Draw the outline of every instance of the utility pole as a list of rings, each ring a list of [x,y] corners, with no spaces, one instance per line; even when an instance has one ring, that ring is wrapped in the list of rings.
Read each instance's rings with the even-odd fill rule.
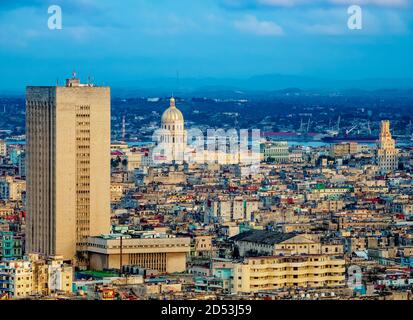
[[[121,278],[122,274],[123,258],[123,236],[121,236],[120,239],[120,262],[119,275]]]

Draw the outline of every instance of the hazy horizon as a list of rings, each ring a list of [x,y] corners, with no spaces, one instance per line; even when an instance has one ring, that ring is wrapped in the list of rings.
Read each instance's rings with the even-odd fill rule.
[[[55,85],[57,78],[62,82],[75,69],[85,82],[90,74],[98,84],[105,83],[115,87],[137,83],[141,87],[153,87],[151,83],[170,86],[169,90],[176,90],[178,79],[199,79],[210,85],[205,79],[213,79],[220,85],[237,87],[237,81],[267,75],[280,75],[288,80],[288,85],[262,81],[262,87],[273,86],[277,89],[288,87],[317,86],[321,88],[330,84],[347,88],[352,81],[364,88],[362,79],[389,79],[381,84],[377,82],[373,87],[388,87],[395,84],[393,79],[408,79],[407,88],[412,83],[413,45],[411,39],[413,28],[412,2],[405,0],[239,0],[172,1],[126,0],[119,3],[107,0],[46,0],[16,1],[0,0],[0,69],[3,75],[0,79],[0,92],[24,92],[25,85]],[[362,30],[350,30],[347,25],[349,17],[348,6],[358,3],[362,9]],[[49,30],[48,21],[51,16],[48,12],[49,5],[60,5],[62,12],[62,30]],[[404,87],[402,80],[395,83]],[[235,83],[227,83],[232,79]]]

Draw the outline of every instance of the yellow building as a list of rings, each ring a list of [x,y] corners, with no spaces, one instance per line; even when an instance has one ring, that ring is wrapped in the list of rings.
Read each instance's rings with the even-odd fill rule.
[[[73,276],[74,271],[72,267],[63,263],[63,257],[59,256],[51,257],[46,258],[37,254],[30,254],[29,259],[32,265],[33,277],[33,293],[43,296],[47,296],[56,293],[62,293],[69,294],[72,292]]]
[[[7,294],[10,299],[15,299],[24,298],[32,294],[33,294],[33,277],[32,264],[28,261],[17,260],[19,261],[7,261],[0,263],[0,294]]]
[[[248,258],[242,263],[234,264],[233,269],[233,281],[231,291],[234,293],[247,293],[285,288],[320,288],[327,287],[332,288],[337,287],[341,287],[345,285],[345,261],[342,259],[338,259],[325,255],[296,255],[294,256],[269,256]]]
[[[65,86],[47,87],[27,87],[26,94],[27,178],[27,208],[28,216],[27,239],[27,252],[49,255],[62,255],[65,260],[73,260],[77,252],[85,252],[87,247],[87,238],[92,235],[97,235],[110,232],[110,88],[81,84],[75,77],[68,79]]]
[[[199,235],[195,237],[193,241],[193,250],[192,255],[196,257],[208,257],[212,255],[213,249],[212,240],[212,236],[208,235]]]
[[[5,141],[4,140],[0,140],[0,156],[4,157],[5,156],[7,155],[7,145]]]
[[[124,185],[121,183],[111,183],[111,202],[117,202],[121,201],[123,195],[124,189]]]
[[[27,190],[26,189],[26,181],[10,176],[0,177],[0,198],[4,200],[19,201],[23,200],[22,199],[22,193]]]
[[[330,152],[330,154],[334,157],[344,157],[353,155],[358,153],[359,151],[359,147],[358,143],[354,142],[346,142],[344,143],[336,144],[332,145]]]

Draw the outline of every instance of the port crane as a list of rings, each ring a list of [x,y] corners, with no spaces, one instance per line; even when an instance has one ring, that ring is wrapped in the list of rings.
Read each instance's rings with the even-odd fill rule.
[[[346,134],[347,136],[354,130],[358,127],[357,123],[356,125],[351,128],[352,129],[346,130]]]
[[[341,114],[338,118],[336,128],[336,130],[333,129],[335,128],[333,128],[329,130],[327,130],[327,134],[329,134],[331,136],[335,136],[339,135],[340,130]]]

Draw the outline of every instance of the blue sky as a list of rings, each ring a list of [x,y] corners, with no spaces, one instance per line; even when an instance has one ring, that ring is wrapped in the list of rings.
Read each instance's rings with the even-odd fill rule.
[[[221,78],[243,78],[264,74],[279,74],[341,79],[386,78],[412,78],[413,52],[413,7],[410,0],[117,0],[0,0],[0,90],[23,90],[26,85],[53,85],[58,77],[62,80],[75,68],[83,79],[92,74],[98,83],[118,85],[139,79],[175,77],[178,70],[181,77],[192,78],[216,77]],[[353,4],[359,4],[363,10],[363,30],[349,30],[347,26],[347,8]],[[49,16],[47,12],[48,6],[54,4],[60,5],[63,12],[63,30],[48,30],[47,23]]]

